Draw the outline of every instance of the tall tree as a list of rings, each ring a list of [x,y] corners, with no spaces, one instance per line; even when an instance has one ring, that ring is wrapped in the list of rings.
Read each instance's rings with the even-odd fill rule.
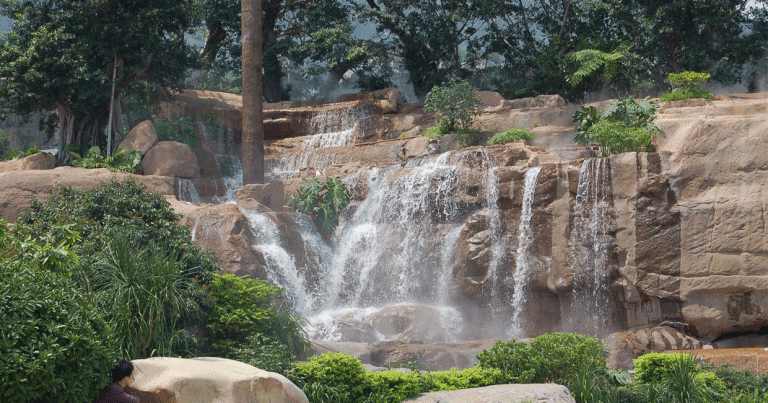
[[[140,84],[166,89],[180,88],[186,70],[194,61],[192,50],[185,42],[184,36],[193,26],[191,0],[162,0],[151,2],[140,0],[4,0],[0,2],[0,13],[14,20],[12,30],[0,44],[0,107],[2,111],[18,115],[54,111],[53,121],[58,129],[62,146],[74,144],[84,148],[93,145],[106,146],[104,134],[108,122],[113,74],[115,77],[115,111],[119,109],[120,99],[131,93]]]
[[[264,183],[264,140],[263,117],[263,63],[262,0],[241,0],[241,9],[242,73],[242,94],[243,98],[241,147],[244,184]]]

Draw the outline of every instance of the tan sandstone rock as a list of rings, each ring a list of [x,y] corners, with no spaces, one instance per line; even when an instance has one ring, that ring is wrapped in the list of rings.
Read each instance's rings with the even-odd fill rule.
[[[274,211],[278,211],[282,210],[286,200],[284,188],[282,182],[271,182],[266,184],[255,184],[245,185],[236,191],[236,197],[239,204],[244,205],[255,202],[268,208]]]
[[[55,156],[44,152],[40,152],[26,157],[13,160],[0,162],[0,173],[16,171],[35,170],[49,170],[54,168],[56,164]]]
[[[141,184],[149,191],[164,195],[175,195],[174,178],[115,173],[105,169],[87,169],[68,167],[61,167],[50,170],[36,170],[0,173],[0,217],[14,221],[22,211],[30,207],[34,200],[44,200],[58,187],[71,187],[77,189],[91,189],[99,185],[115,180],[134,180]]]
[[[138,151],[141,155],[145,155],[159,140],[154,126],[151,120],[146,120],[141,122],[133,128],[130,131],[126,138],[119,144],[118,149],[120,151]]]
[[[129,391],[141,397],[143,401],[162,403],[307,403],[307,398],[301,390],[284,376],[262,370],[240,362],[218,358],[199,358],[191,359],[169,358],[152,358],[133,361],[135,380]]]
[[[536,402],[559,403],[575,403],[575,400],[568,389],[564,386],[553,384],[525,384],[513,385],[497,385],[479,388],[440,392],[433,392],[425,394],[417,398],[405,401],[409,403],[513,403]]]
[[[147,152],[142,162],[142,166],[144,173],[148,175],[167,176],[187,178],[196,178],[200,176],[200,169],[196,155],[188,145],[179,142],[171,141],[164,141],[158,143]]]

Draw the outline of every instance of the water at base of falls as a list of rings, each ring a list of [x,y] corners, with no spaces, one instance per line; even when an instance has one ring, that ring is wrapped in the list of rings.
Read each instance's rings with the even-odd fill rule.
[[[183,178],[177,178],[177,197],[179,200],[197,204],[201,203],[201,198],[197,189],[193,181],[189,179]]]

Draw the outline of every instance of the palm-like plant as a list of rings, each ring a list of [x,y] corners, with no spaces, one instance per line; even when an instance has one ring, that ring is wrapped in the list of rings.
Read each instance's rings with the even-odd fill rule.
[[[148,357],[157,354],[167,354],[171,352],[178,337],[182,326],[186,320],[199,312],[198,286],[189,274],[184,271],[178,257],[153,247],[139,248],[125,236],[116,236],[108,243],[105,255],[96,265],[91,279],[88,285],[97,297],[99,304],[112,323],[124,356],[134,358]]]

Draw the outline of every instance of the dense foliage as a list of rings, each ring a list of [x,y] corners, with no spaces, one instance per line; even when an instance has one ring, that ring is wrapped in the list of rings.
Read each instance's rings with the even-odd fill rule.
[[[529,141],[533,140],[534,136],[535,135],[528,130],[524,129],[514,128],[515,129],[510,129],[500,133],[498,133],[491,137],[488,141],[488,145],[496,145],[510,143],[512,142]]]
[[[607,110],[601,113],[594,106],[587,106],[574,114],[574,120],[577,130],[575,141],[582,144],[599,144],[602,156],[634,151],[653,151],[653,139],[662,132],[654,123],[657,111],[657,107],[650,102],[643,100],[638,101],[632,98],[623,98],[609,105]]]
[[[108,382],[108,374],[116,355],[112,343],[112,332],[101,311],[96,308],[88,296],[81,293],[77,287],[67,278],[40,268],[0,259],[0,328],[0,401],[13,403],[50,401],[53,395],[58,402],[75,403],[93,400],[96,392]]]
[[[424,105],[424,111],[437,114],[437,128],[440,134],[445,134],[460,130],[469,130],[479,110],[479,102],[470,83],[466,81],[454,81],[445,85],[433,87],[427,96]]]
[[[281,290],[262,280],[238,277],[230,274],[215,275],[209,289],[209,301],[210,307],[207,320],[207,328],[211,341],[210,348],[215,354],[239,360],[263,369],[279,372],[287,372],[295,359],[303,357],[308,349],[299,321],[285,304],[281,302]]]
[[[178,223],[178,217],[162,197],[147,192],[138,184],[131,181],[107,183],[87,191],[60,188],[45,202],[38,202],[13,225],[0,222],[0,311],[5,319],[0,325],[0,380],[14,388],[0,388],[1,400],[12,402],[41,401],[53,393],[59,402],[90,402],[98,390],[106,384],[106,376],[116,357],[141,358],[158,355],[175,356],[220,355],[280,372],[288,371],[295,359],[304,357],[307,347],[299,321],[294,317],[277,288],[261,280],[214,274],[216,267],[212,259],[192,244],[188,229]]]
[[[72,165],[78,167],[89,169],[100,168],[106,168],[116,172],[137,173],[141,172],[141,164],[142,156],[140,152],[136,151],[125,151],[119,150],[109,156],[102,154],[98,145],[90,148],[84,157],[75,152],[71,152],[72,158]]]
[[[711,99],[713,94],[702,87],[710,80],[711,76],[709,73],[701,72],[684,71],[680,73],[670,73],[666,79],[673,86],[673,90],[660,96],[662,101],[674,101],[699,98],[702,99]]]
[[[192,50],[185,40],[185,33],[190,32],[194,24],[192,2],[188,0],[144,1],[126,1],[19,0],[0,2],[0,14],[13,20],[11,31],[0,44],[0,110],[20,115],[55,112],[55,116],[48,120],[49,124],[58,126],[63,144],[78,144],[83,152],[87,144],[106,145],[106,140],[103,134],[109,115],[113,70],[117,66],[116,97],[118,106],[122,98],[136,90],[137,84],[145,83],[155,88],[177,88],[184,79],[185,71],[194,62]]]
[[[342,213],[349,203],[350,195],[346,185],[338,178],[332,177],[322,181],[315,178],[306,180],[301,184],[298,190],[290,199],[290,204],[299,212],[309,215],[323,232],[324,234],[329,235],[334,231],[338,223]]]

